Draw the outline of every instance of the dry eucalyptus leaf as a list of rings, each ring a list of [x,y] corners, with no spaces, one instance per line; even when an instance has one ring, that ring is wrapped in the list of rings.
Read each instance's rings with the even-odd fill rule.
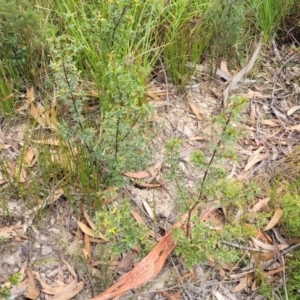
[[[283,267],[280,267],[274,270],[271,270],[265,273],[266,276],[274,275],[275,274],[283,271],[287,268],[285,266],[281,266]]]
[[[151,175],[146,171],[140,171],[138,172],[128,172],[124,173],[125,176],[135,179],[143,179],[148,177]]]
[[[202,119],[202,118],[199,111],[198,107],[193,103],[189,101],[188,102],[188,103],[192,111],[198,120],[201,121]]]
[[[247,171],[253,166],[257,163],[262,161],[266,159],[267,157],[268,159],[269,153],[267,152],[263,154],[257,153],[250,157],[249,158],[247,163],[245,167],[245,171]]]
[[[251,213],[255,213],[259,211],[263,208],[266,207],[270,199],[271,198],[263,198],[265,199],[261,199],[248,211]]]
[[[83,223],[79,221],[77,221],[77,223],[81,230],[86,234],[92,237],[96,237],[96,238],[100,237],[102,239],[106,241],[108,241],[104,235],[100,232],[96,235],[91,228],[88,227]]]
[[[18,235],[17,229],[18,230],[22,230],[23,232],[23,226],[21,225],[14,225],[10,226],[7,226],[0,228],[0,236],[4,237],[5,239],[12,238]]]
[[[288,116],[292,115],[292,114],[298,110],[300,110],[300,106],[295,106],[291,108],[290,108],[287,113]]]
[[[27,290],[25,294],[26,298],[33,299],[37,299],[39,297],[40,293],[36,286],[34,279],[33,273],[32,273],[31,269],[27,268],[26,272],[27,278]]]
[[[259,248],[270,251],[282,250],[287,248],[289,246],[287,245],[276,245],[266,244],[255,238],[251,237],[252,240],[258,248]]]
[[[154,214],[151,208],[147,202],[143,200],[142,202],[145,209],[151,219],[154,220]]]
[[[281,217],[283,212],[281,208],[277,208],[272,218],[265,228],[264,227],[264,231],[270,230],[272,228],[278,223]]]
[[[40,107],[41,108],[37,108],[32,102],[30,105],[30,114],[37,122],[42,128],[46,128],[46,121],[44,117],[42,116],[44,111],[45,110]]]
[[[297,125],[289,127],[292,129],[290,130],[293,130],[300,131],[300,124]]]
[[[225,300],[227,299],[223,297],[221,293],[216,290],[214,290],[212,291],[213,295],[218,299],[216,300]]]
[[[83,281],[79,283],[75,280],[72,281],[72,282],[54,296],[55,297],[49,298],[52,300],[67,300],[71,299],[75,296],[83,289],[84,285]]]
[[[37,161],[37,150],[34,148],[30,148],[26,154],[24,158],[24,165],[27,167],[32,167]]]
[[[226,73],[229,75],[227,76],[231,76],[228,70],[227,66],[227,62],[224,60],[222,60],[220,64],[220,69]]]
[[[267,120],[262,120],[259,122],[263,125],[272,126],[278,126],[279,123],[278,120],[274,119],[269,119]]]
[[[240,291],[247,287],[247,286],[251,286],[251,283],[254,277],[254,276],[253,272],[249,273],[248,273],[235,288],[232,289],[231,292],[235,293]]]
[[[83,206],[83,213],[86,220],[90,227],[94,230],[96,230],[96,226],[91,219],[88,214],[85,208]]]

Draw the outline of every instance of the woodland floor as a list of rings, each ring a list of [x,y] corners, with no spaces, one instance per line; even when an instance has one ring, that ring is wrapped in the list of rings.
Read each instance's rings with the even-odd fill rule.
[[[10,234],[10,237],[0,242],[0,284],[7,282],[9,276],[21,271],[25,272],[24,279],[18,287],[13,287],[10,299],[24,299],[25,295],[31,299],[49,299],[68,286],[73,283],[74,299],[88,299],[96,296],[107,288],[121,275],[131,270],[133,266],[133,259],[130,253],[124,254],[124,260],[112,262],[109,267],[105,263],[105,255],[102,241],[98,239],[91,240],[90,261],[82,259],[84,232],[79,230],[77,221],[85,220],[89,223],[87,214],[82,220],[78,220],[73,208],[59,190],[55,190],[55,195],[49,193],[52,203],[44,208],[44,212],[34,218],[23,212],[27,210],[24,204],[12,195],[3,194],[2,198],[8,205],[10,212],[9,217],[0,217],[0,236]],[[146,224],[153,224],[147,204],[153,207],[155,202],[156,223],[161,233],[169,230],[176,218],[175,187],[163,179],[164,165],[164,145],[171,138],[179,138],[182,142],[180,167],[185,175],[184,182],[191,192],[195,190],[204,174],[190,165],[189,155],[197,149],[205,150],[207,143],[203,135],[209,128],[209,121],[213,115],[218,115],[223,107],[222,94],[233,77],[239,70],[227,70],[226,62],[222,62],[218,75],[210,76],[209,68],[202,64],[196,71],[189,86],[181,93],[177,92],[170,81],[166,84],[163,70],[157,73],[156,79],[149,84],[148,98],[155,108],[152,118],[151,146],[154,153],[155,180],[144,186],[130,184],[119,194],[131,198],[133,206]],[[291,49],[283,49],[277,52],[273,48],[260,53],[258,66],[253,69],[250,77],[245,76],[230,93],[248,98],[248,106],[243,112],[243,122],[247,135],[235,146],[239,159],[237,167],[229,163],[225,166],[230,172],[231,178],[253,179],[259,174],[264,173],[269,174],[283,158],[289,155],[300,140],[300,62],[299,55]],[[183,263],[179,258],[170,256],[162,270],[156,278],[142,287],[129,292],[120,299],[174,299],[210,299],[210,295],[214,295],[216,299],[264,299],[255,289],[251,290],[247,285],[236,287],[246,278],[242,270],[233,270],[234,276],[224,279],[224,271],[215,268],[209,263],[197,265],[191,272],[185,269]],[[25,123],[16,122],[14,126],[9,126],[2,120],[0,143],[2,151],[13,151],[13,147],[5,147],[12,140],[23,143]],[[56,299],[70,299],[62,297]]]

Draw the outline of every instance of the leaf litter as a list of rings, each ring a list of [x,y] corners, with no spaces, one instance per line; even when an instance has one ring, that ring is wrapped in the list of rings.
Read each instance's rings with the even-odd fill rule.
[[[216,74],[225,81],[223,90],[217,87],[213,88],[203,81],[201,85],[193,84],[185,97],[170,90],[167,105],[158,105],[152,121],[158,124],[164,124],[163,132],[153,140],[153,149],[156,155],[152,168],[138,172],[127,171],[124,175],[131,178],[137,185],[130,185],[127,190],[132,199],[137,205],[137,210],[132,212],[134,222],[148,224],[148,219],[160,219],[165,218],[164,225],[165,234],[160,236],[149,227],[149,235],[159,240],[156,246],[141,260],[133,268],[135,252],[128,252],[122,262],[111,262],[111,268],[121,270],[124,274],[116,283],[92,299],[109,299],[119,297],[130,290],[139,288],[162,273],[166,261],[176,246],[172,237],[172,228],[177,227],[184,229],[186,216],[182,217],[181,221],[173,224],[176,217],[175,196],[175,187],[164,180],[164,155],[163,146],[169,137],[179,137],[183,142],[180,166],[185,173],[187,186],[192,192],[196,187],[196,183],[201,177],[201,173],[194,172],[189,165],[189,155],[194,151],[205,147],[206,140],[202,134],[206,127],[205,120],[221,110],[220,96],[223,92],[223,105],[228,106],[228,94],[233,88],[246,89],[246,93],[239,93],[248,100],[251,110],[245,113],[245,125],[249,133],[241,145],[237,146],[240,156],[240,168],[235,171],[233,178],[252,178],[263,169],[262,163],[283,158],[299,143],[300,119],[298,112],[300,107],[298,102],[293,100],[293,91],[283,89],[277,92],[275,88],[277,82],[283,75],[281,71],[277,71],[276,77],[271,77],[267,66],[264,70],[269,88],[267,93],[255,81],[255,86],[247,87],[242,80],[253,66],[260,51],[259,44],[248,65],[233,77],[228,70],[224,60]],[[88,281],[79,279],[78,272],[69,263],[58,255],[52,264],[46,263],[41,267],[36,266],[23,268],[21,262],[29,259],[26,254],[33,249],[37,254],[36,261],[41,254],[40,250],[43,243],[53,244],[52,248],[60,249],[48,233],[46,238],[35,227],[34,234],[35,245],[26,237],[28,228],[20,221],[8,225],[0,224],[0,235],[21,246],[13,248],[14,252],[6,252],[3,257],[12,264],[4,267],[6,274],[0,273],[3,285],[7,274],[13,274],[17,268],[24,274],[18,293],[26,295],[29,299],[37,299],[42,294],[54,295],[51,299],[70,299],[81,292]],[[55,205],[60,211],[60,216],[70,224],[71,230],[64,232],[68,237],[68,246],[74,245],[74,251],[80,251],[90,266],[90,274],[98,274],[96,266],[103,263],[93,259],[93,244],[101,245],[107,241],[104,233],[96,235],[94,231],[95,227],[87,211],[83,208],[83,220],[69,219],[70,207],[66,206],[62,200],[63,190],[56,189],[46,197],[41,197],[31,209],[23,208],[16,213],[16,217],[22,215],[26,218],[31,218],[30,224],[35,224],[33,214],[46,207]],[[263,231],[257,231],[257,235],[243,245],[237,244],[230,245],[244,250],[246,256],[253,251],[254,258],[251,262],[254,269],[262,265],[266,276],[271,281],[280,277],[285,268],[277,262],[276,258],[279,254],[289,250],[291,246],[267,234],[280,220],[283,211],[278,207]],[[6,151],[7,174],[1,174],[1,182],[2,188],[17,176],[20,182],[28,182],[30,170],[34,169],[39,151],[33,143],[53,147],[63,147],[62,143],[53,139],[33,140],[25,155],[24,168],[21,173],[16,172],[20,167],[16,162],[14,153],[22,148],[22,138],[17,145],[12,139],[13,131],[5,130],[0,137],[1,149]],[[25,100],[17,110],[23,115],[29,114],[43,129],[57,130],[58,124],[55,115],[55,98],[48,110],[40,103],[36,102],[33,89],[27,88]],[[239,299],[243,299],[245,290],[255,292],[257,283],[254,270],[242,271],[235,266],[229,266],[224,272],[227,286],[233,286],[227,293],[233,299],[237,293]],[[224,230],[224,221],[219,207],[207,207],[199,220],[207,224],[211,230]],[[148,98],[155,103],[166,103],[166,87],[158,81],[148,89]],[[260,199],[248,210],[254,215],[261,210],[268,209],[268,198]],[[161,290],[156,292],[168,299],[179,299],[180,295],[187,292],[186,287],[181,286],[179,290],[171,293]],[[49,221],[48,232],[61,233],[54,225],[58,220],[50,209],[48,216]],[[218,291],[213,289],[213,293],[217,299],[226,299],[222,289]],[[13,216],[15,204],[12,199],[8,209]],[[197,66],[196,70],[202,74],[208,70],[201,66]],[[204,297],[210,290],[195,293],[199,297]],[[236,285],[227,278],[240,278]],[[92,298],[92,294],[85,294],[85,299]],[[293,69],[291,75],[298,75],[298,71]],[[54,159],[59,165],[63,165],[62,161]],[[192,288],[188,292],[196,295]],[[114,196],[110,201],[117,201]],[[266,87],[266,81],[261,86]]]

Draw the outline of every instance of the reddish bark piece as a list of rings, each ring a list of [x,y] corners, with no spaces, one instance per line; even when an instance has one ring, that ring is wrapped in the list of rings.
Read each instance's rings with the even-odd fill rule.
[[[136,265],[134,269],[127,273],[119,279],[120,280],[108,289],[91,300],[105,300],[112,299],[116,297],[120,297],[126,292],[131,289],[137,288],[157,276],[157,275],[163,267],[166,260],[169,255],[175,247],[175,243],[172,236],[173,231],[171,229],[160,241],[152,250],[149,254]],[[187,214],[182,219],[182,221],[174,224],[172,228],[178,227],[182,227],[183,221],[187,219]]]

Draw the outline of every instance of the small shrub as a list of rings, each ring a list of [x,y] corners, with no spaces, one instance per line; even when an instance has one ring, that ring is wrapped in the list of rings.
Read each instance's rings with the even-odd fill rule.
[[[283,210],[283,214],[281,218],[280,224],[284,233],[289,237],[294,238],[299,238],[300,234],[300,223],[298,218],[300,213],[300,195],[297,193],[290,193],[288,192],[280,198],[280,206],[281,204]]]
[[[112,257],[117,256],[134,248],[139,245],[144,247],[147,246],[147,250],[151,249],[150,248],[148,237],[148,227],[142,224],[138,225],[133,221],[131,214],[131,209],[130,200],[124,199],[117,204],[113,205],[107,210],[97,210],[95,217],[95,222],[98,230],[100,231],[105,230],[105,236],[110,240],[109,250]]]

